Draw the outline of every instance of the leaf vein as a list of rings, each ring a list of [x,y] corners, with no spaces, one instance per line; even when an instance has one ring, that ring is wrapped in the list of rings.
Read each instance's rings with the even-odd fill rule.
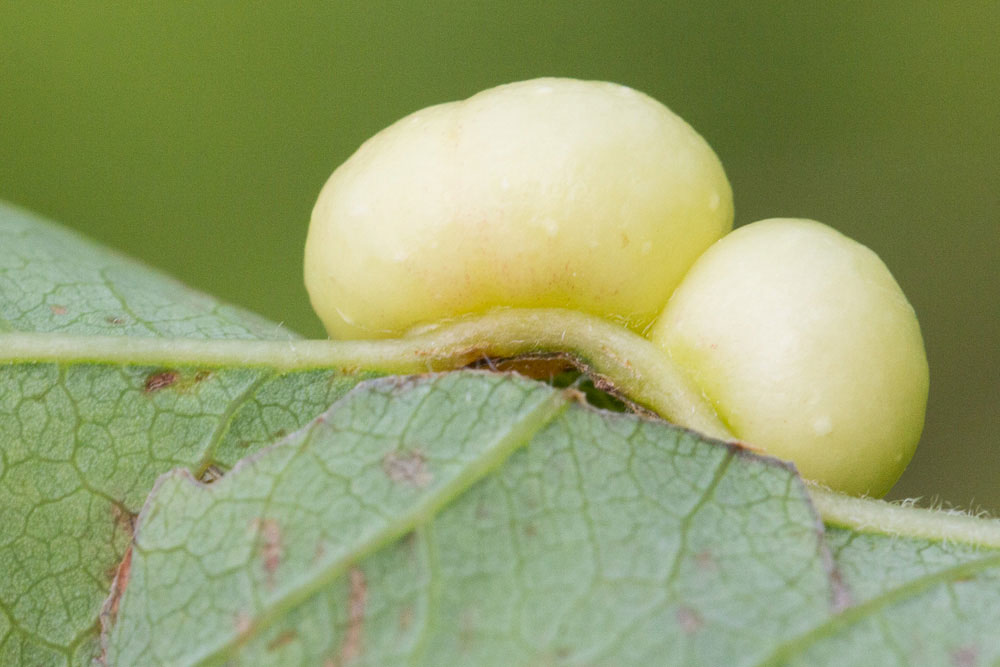
[[[835,634],[906,598],[921,594],[939,584],[949,584],[961,579],[972,577],[991,568],[1000,568],[1000,554],[992,554],[986,557],[941,570],[912,580],[830,617],[822,623],[792,639],[783,643],[767,658],[759,663],[760,667],[785,664],[789,659],[804,652],[819,641]]]

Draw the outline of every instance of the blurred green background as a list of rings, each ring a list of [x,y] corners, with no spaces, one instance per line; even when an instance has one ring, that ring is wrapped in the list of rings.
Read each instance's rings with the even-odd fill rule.
[[[613,80],[641,89],[669,105],[705,136],[720,156],[734,187],[738,225],[771,216],[802,216],[823,220],[876,250],[892,270],[920,315],[931,364],[932,386],[924,443],[891,497],[913,496],[1000,513],[1000,407],[1000,270],[1000,2],[903,1],[814,3],[794,1],[660,2],[488,2],[96,2],[0,2],[0,197],[29,207],[174,274],[188,283],[265,314],[310,337],[323,336],[301,285],[301,252],[311,205],[329,173],[370,135],[418,107],[463,97],[499,83],[545,75]]]

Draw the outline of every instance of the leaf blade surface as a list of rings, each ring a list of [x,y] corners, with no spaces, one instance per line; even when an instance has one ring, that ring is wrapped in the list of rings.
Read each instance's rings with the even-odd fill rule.
[[[495,375],[452,373],[413,381],[400,391],[391,380],[363,384],[302,431],[235,469],[219,483],[197,488],[184,476],[165,477],[141,515],[131,570],[109,645],[110,664],[129,664],[142,657],[165,664],[220,664],[227,660],[295,662],[293,655],[317,663],[349,657],[361,664],[447,664],[460,656],[471,664],[531,663],[546,658],[602,664],[642,664],[673,644],[688,664],[748,663],[775,639],[829,615],[832,604],[829,575],[817,553],[825,547],[803,487],[788,469],[711,444],[665,424],[589,410],[544,385]],[[540,413],[545,423],[523,431],[502,467],[480,464],[523,418],[501,394],[516,388],[565,408]],[[340,639],[331,643],[327,626],[310,636],[301,615],[329,614],[331,589],[345,598]],[[424,496],[448,485],[450,473],[481,482],[426,513]],[[407,519],[373,552],[365,526],[391,520],[394,512]],[[307,579],[293,593],[281,592],[284,567]],[[411,596],[401,603],[394,585],[409,571]],[[394,506],[377,500],[395,497],[401,487],[414,496]],[[472,452],[451,473],[456,451]],[[385,563],[402,561],[401,570],[383,578],[389,568]],[[291,484],[275,477],[276,468],[291,472]],[[251,488],[257,502],[236,502]],[[369,623],[370,608],[378,608],[381,622]],[[238,565],[208,573],[214,562]],[[352,600],[365,611],[351,617]],[[193,639],[179,645],[172,635]],[[153,627],[172,628],[158,636]]]

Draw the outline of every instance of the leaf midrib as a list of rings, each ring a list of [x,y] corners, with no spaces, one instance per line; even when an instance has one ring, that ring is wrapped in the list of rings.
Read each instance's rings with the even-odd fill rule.
[[[702,433],[726,440],[733,439],[699,391],[689,386],[673,362],[649,341],[613,323],[586,314],[558,309],[505,309],[448,323],[427,333],[395,339],[347,341],[294,340],[288,341],[141,338],[52,334],[0,333],[0,363],[93,363],[258,368],[281,372],[329,369],[349,374],[363,370],[392,374],[412,374],[456,369],[487,356],[498,357],[557,354],[574,358],[636,404],[646,407],[665,418],[677,422]],[[955,542],[1000,549],[1000,521],[851,497],[810,485],[808,491],[816,509],[825,522],[857,531]]]

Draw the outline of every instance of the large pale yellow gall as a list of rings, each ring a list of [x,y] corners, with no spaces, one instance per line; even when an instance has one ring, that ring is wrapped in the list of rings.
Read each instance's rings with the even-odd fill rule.
[[[374,338],[400,335],[410,328],[501,307],[562,307],[607,317],[641,332],[651,323],[696,257],[732,227],[732,194],[721,164],[709,146],[689,125],[656,100],[619,84],[561,79],[540,79],[495,87],[463,101],[434,106],[409,115],[370,139],[328,179],[314,208],[305,251],[305,280],[313,306],[333,338]]]
[[[771,219],[741,227],[713,245],[691,268],[650,334],[695,381],[733,432],[741,439],[776,456],[793,461],[804,477],[854,495],[884,496],[911,459],[922,430],[928,391],[928,368],[920,330],[913,310],[885,265],[870,249],[817,222],[794,219]]]

